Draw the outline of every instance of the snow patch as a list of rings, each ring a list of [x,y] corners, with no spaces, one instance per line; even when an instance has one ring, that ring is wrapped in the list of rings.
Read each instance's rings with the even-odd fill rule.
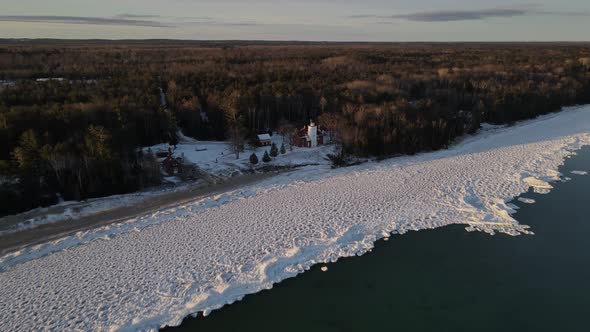
[[[129,205],[137,204],[149,198],[171,192],[183,190],[196,183],[189,183],[183,186],[177,186],[173,188],[166,187],[128,194],[116,195],[82,201],[62,201],[55,205],[47,207],[34,209],[17,215],[0,217],[0,236],[5,236],[17,232],[38,227],[42,225],[55,223],[65,221],[70,221],[74,222],[79,218]],[[173,177],[165,179],[171,181],[175,181]],[[3,261],[0,257],[0,263],[2,265]],[[12,220],[23,220],[15,222]],[[0,272],[3,267],[0,265]]]
[[[174,184],[178,184],[182,182],[182,181],[179,177],[175,176],[168,176],[170,177],[165,177],[163,178],[166,182]]]

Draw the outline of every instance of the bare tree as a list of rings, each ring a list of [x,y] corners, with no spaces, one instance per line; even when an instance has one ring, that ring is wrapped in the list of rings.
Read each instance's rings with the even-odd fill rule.
[[[64,187],[63,175],[67,170],[69,166],[68,160],[68,156],[66,147],[63,143],[59,143],[53,146],[51,145],[45,145],[41,150],[41,155],[43,159],[47,162],[53,171],[55,175],[60,188]]]
[[[234,90],[224,100],[221,106],[224,113],[228,131],[229,144],[232,152],[236,154],[236,159],[239,159],[240,152],[242,152],[244,148],[244,144],[245,130],[243,124],[243,120],[239,110],[240,93]]]
[[[327,99],[323,96],[320,99],[319,104],[322,114],[324,113],[326,106],[327,108],[328,103]]]
[[[293,125],[283,118],[279,121],[278,128],[278,132],[281,136],[283,140],[283,143],[287,143],[290,149],[292,150],[292,136],[295,129]]]
[[[339,137],[338,132],[341,126],[341,122],[342,122],[341,118],[338,114],[330,113],[324,113],[318,117],[317,121],[319,125],[328,130],[330,136],[330,140],[335,143],[339,143]]]

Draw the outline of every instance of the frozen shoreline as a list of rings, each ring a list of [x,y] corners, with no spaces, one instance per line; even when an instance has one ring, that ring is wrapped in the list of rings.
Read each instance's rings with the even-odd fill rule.
[[[41,207],[15,215],[11,215],[0,217],[0,236],[4,236],[19,232],[36,228],[40,226],[67,221],[74,221],[78,219],[95,213],[102,212],[128,205],[137,204],[152,197],[184,189],[188,184],[181,187],[158,187],[144,191],[126,194],[122,194],[90,199],[85,201],[66,201],[47,207]]]
[[[428,229],[453,224],[465,224],[467,229],[511,234],[529,233],[527,226],[518,224],[510,215],[515,211],[507,202],[526,191],[532,186],[544,192],[551,189],[549,182],[561,179],[557,169],[572,152],[590,143],[590,106],[584,106],[525,122],[509,128],[496,129],[465,139],[450,149],[332,171],[312,169],[293,178],[278,179],[216,198],[219,203],[207,207],[195,202],[144,217],[145,227],[132,221],[116,236],[106,227],[91,232],[104,232],[103,240],[95,240],[33,260],[22,260],[13,266],[4,257],[0,264],[8,271],[0,273],[0,319],[7,327],[31,330],[41,326],[50,329],[119,330],[154,329],[166,325],[178,325],[185,316],[202,310],[206,313],[309,269],[313,264],[365,253],[378,238],[413,230]],[[21,255],[35,255],[35,250]]]
[[[197,181],[188,181],[184,182],[174,177],[164,177],[164,182],[168,183],[137,192],[94,198],[84,201],[65,201],[51,206],[38,208],[14,215],[0,217],[0,237],[26,231],[51,224],[56,224],[66,222],[74,222],[83,218],[124,207],[139,205],[143,202],[173,194],[197,189],[211,185],[211,181],[207,181],[205,176]],[[249,153],[242,153],[241,159],[235,160],[233,154],[229,153],[227,142],[199,142],[181,135],[182,141],[178,146],[177,154],[182,154],[185,158],[188,165],[195,165],[210,178],[216,178],[215,183],[226,183],[235,181],[235,174],[246,176],[256,170],[260,175],[266,171],[259,172],[265,167],[300,168],[309,165],[329,165],[329,161],[325,160],[325,154],[330,153],[334,150],[334,145],[326,145],[311,149],[295,147],[268,163],[261,163],[256,167],[252,167],[249,162]],[[145,151],[150,148],[154,151],[166,150],[167,145],[161,144],[144,148]],[[255,152],[261,156],[269,147],[251,148],[250,152]],[[273,138],[278,147],[282,144],[282,138],[276,134]],[[206,147],[206,152],[196,152],[195,147]],[[221,159],[218,164],[217,158]]]

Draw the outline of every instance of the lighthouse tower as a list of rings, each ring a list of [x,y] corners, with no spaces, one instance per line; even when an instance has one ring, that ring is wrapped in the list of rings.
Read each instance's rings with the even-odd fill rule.
[[[318,129],[315,123],[311,119],[310,124],[308,127],[308,134],[307,134],[309,142],[309,146],[312,147],[317,147],[318,145],[318,133],[317,131]]]

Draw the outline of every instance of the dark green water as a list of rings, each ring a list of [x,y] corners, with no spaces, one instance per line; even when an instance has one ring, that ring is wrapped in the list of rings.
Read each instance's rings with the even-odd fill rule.
[[[477,232],[467,233],[462,226],[453,226],[392,237],[388,242],[379,241],[371,254],[341,260],[328,266],[329,272],[321,272],[318,266],[303,274],[278,284],[271,290],[248,296],[244,300],[214,312],[209,317],[187,318],[178,329],[182,331],[483,331],[590,331],[590,176],[573,175],[570,170],[590,170],[590,148],[586,148],[567,161],[560,171],[573,180],[555,184],[555,189],[548,195],[529,193],[522,196],[535,199],[537,204],[514,203],[522,208],[515,216],[520,222],[529,225],[536,235],[509,236],[501,234],[493,236]]]

